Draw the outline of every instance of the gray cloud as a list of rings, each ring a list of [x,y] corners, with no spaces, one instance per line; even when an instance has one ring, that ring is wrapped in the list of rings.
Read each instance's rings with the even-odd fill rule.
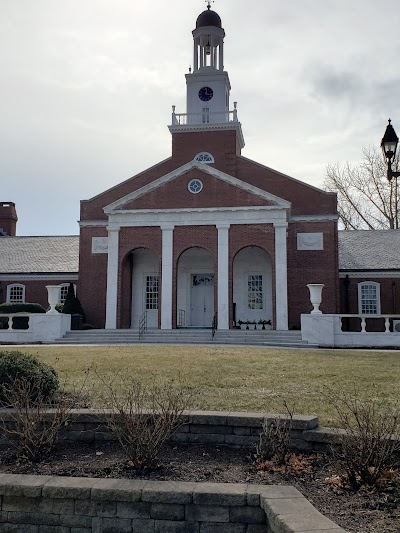
[[[192,62],[192,31],[197,16],[206,4],[178,0],[145,2],[94,0],[71,0],[64,2],[49,0],[3,0],[0,5],[0,98],[2,113],[0,124],[0,158],[1,200],[15,201],[20,215],[19,234],[76,233],[80,199],[90,197],[144,169],[169,155],[171,142],[167,128],[173,103],[179,112],[185,112],[185,74]],[[221,16],[226,31],[225,62],[232,84],[232,101],[237,101],[247,144],[243,154],[317,186],[322,180],[325,167],[330,162],[359,159],[363,145],[378,144],[389,115],[400,132],[400,116],[396,116],[399,83],[396,68],[400,46],[397,28],[400,22],[398,0],[386,0],[385,10],[374,0],[308,0],[279,3],[274,0],[253,0],[246,5],[240,0],[231,0],[214,6]],[[388,13],[392,13],[390,23],[396,31],[388,31]]]
[[[343,99],[349,100],[353,104],[363,97],[368,91],[368,84],[357,74],[350,72],[335,72],[326,67],[321,67],[310,76],[310,82],[312,86],[312,95],[318,99],[333,101],[337,102]]]

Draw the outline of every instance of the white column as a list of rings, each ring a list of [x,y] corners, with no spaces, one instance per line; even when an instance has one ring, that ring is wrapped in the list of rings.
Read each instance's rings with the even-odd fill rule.
[[[119,229],[108,229],[108,254],[107,277],[106,306],[106,320],[105,329],[116,329],[117,321],[117,307],[118,285],[118,271],[119,249]]]
[[[218,309],[218,329],[225,330],[229,329],[229,230],[230,224],[216,224],[218,232],[218,289],[217,293]]]
[[[161,225],[162,233],[162,257],[161,302],[161,329],[172,329],[172,299],[173,277],[173,235],[174,225]]]
[[[223,71],[223,41],[221,38],[220,42],[219,53],[219,70]]]
[[[275,271],[276,285],[275,289],[276,297],[276,330],[288,330],[288,313],[287,290],[287,223],[281,223],[274,224],[275,234]]]
[[[195,41],[194,39],[194,57],[193,70],[195,73],[198,69],[198,58],[199,54],[198,49],[199,43],[197,38]]]

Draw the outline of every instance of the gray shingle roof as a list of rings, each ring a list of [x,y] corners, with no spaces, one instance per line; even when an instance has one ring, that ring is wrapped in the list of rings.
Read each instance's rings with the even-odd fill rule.
[[[385,270],[400,269],[400,230],[358,230],[356,231],[339,231],[339,266],[340,270]]]
[[[78,273],[79,263],[79,236],[39,236],[37,237],[0,237],[0,274],[17,273]],[[400,230],[359,230],[357,231],[339,231],[339,270],[381,270],[400,269]]]
[[[0,237],[0,274],[17,273],[78,273],[79,265],[79,236],[34,236],[32,237]]]

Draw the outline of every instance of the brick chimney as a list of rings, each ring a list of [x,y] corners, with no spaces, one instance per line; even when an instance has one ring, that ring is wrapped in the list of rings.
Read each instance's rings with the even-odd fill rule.
[[[16,236],[16,224],[18,219],[14,202],[0,202],[0,236]]]

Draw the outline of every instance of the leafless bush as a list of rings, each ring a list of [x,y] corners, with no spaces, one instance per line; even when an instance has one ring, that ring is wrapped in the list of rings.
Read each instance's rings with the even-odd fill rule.
[[[293,408],[289,407],[285,400],[283,404],[287,414],[284,416],[278,416],[272,419],[266,418],[263,423],[262,430],[260,434],[258,445],[256,447],[256,462],[274,461],[280,465],[285,464],[289,456],[289,450],[293,416]]]
[[[342,395],[331,390],[324,394],[335,410],[335,418],[339,427],[346,431],[338,433],[340,444],[332,448],[334,456],[344,473],[344,479],[355,491],[364,485],[375,486],[380,484],[386,472],[396,465],[400,451],[400,421],[398,405],[384,410],[380,409],[378,399],[362,400],[358,391],[356,386],[352,395]]]
[[[194,389],[179,381],[158,385],[154,383],[149,384],[133,379],[120,382],[116,386],[116,379],[111,383],[105,383],[106,406],[114,412],[107,418],[109,427],[122,446],[132,466],[139,470],[155,467],[162,446],[172,434],[182,423],[182,412],[189,407],[191,399],[198,393]]]
[[[3,432],[8,439],[18,460],[22,462],[31,462],[39,460],[50,452],[56,443],[58,433],[61,428],[68,423],[73,405],[65,399],[54,398],[49,409],[48,399],[44,397],[41,381],[16,379],[10,383],[2,385],[2,393],[4,400],[2,404],[2,426]]]

